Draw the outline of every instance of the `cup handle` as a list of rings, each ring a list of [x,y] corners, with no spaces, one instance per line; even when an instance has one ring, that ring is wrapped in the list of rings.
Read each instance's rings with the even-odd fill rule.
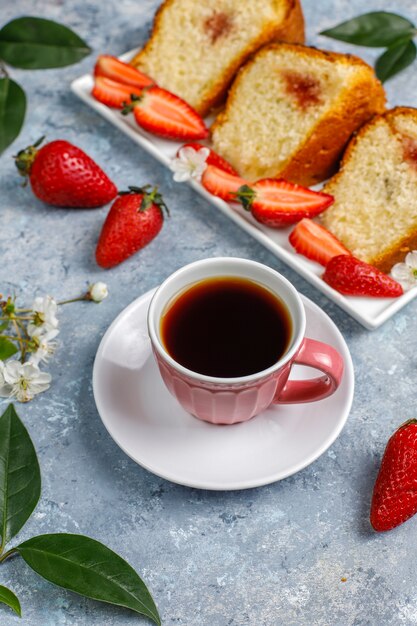
[[[283,389],[278,393],[272,402],[286,404],[311,402],[323,399],[334,393],[340,385],[343,376],[344,364],[341,355],[332,347],[327,344],[305,337],[302,344],[292,364],[299,364],[315,368],[321,371],[324,375],[307,380],[288,380]]]

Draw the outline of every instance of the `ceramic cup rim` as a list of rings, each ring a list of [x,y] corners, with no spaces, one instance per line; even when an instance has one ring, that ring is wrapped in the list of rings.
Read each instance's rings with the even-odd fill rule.
[[[246,384],[257,381],[275,373],[288,363],[297,353],[305,335],[306,321],[305,309],[299,294],[291,282],[278,272],[270,267],[259,262],[237,257],[215,257],[196,261],[186,265],[177,270],[165,279],[157,289],[152,298],[148,311],[147,322],[149,336],[152,344],[158,355],[180,374],[191,379],[211,384],[228,386],[233,385]],[[164,296],[169,288],[193,270],[203,270],[210,266],[219,266],[219,273],[212,276],[234,276],[233,272],[220,272],[223,264],[227,265],[234,264],[242,268],[255,267],[260,271],[272,278],[278,283],[285,286],[287,291],[291,294],[292,302],[292,308],[296,308],[299,320],[296,328],[293,314],[291,315],[293,327],[291,342],[289,348],[277,362],[268,368],[256,373],[244,376],[227,378],[210,376],[198,373],[183,366],[172,358],[163,345],[159,337],[159,330],[160,318],[156,316],[157,305],[163,310],[175,296],[170,297],[164,301]],[[177,290],[177,295],[199,280],[203,280],[206,276],[202,273],[201,278],[190,282]],[[281,294],[264,284],[270,290],[274,292],[276,296],[280,298],[289,309],[288,299],[284,299]],[[236,277],[245,277],[245,275],[236,273]],[[163,304],[159,305],[162,299]]]

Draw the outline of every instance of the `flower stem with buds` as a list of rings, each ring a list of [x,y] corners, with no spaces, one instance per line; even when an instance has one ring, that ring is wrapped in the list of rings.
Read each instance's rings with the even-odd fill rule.
[[[87,298],[85,294],[84,296],[79,297],[62,301],[57,302],[58,305],[63,305],[80,301],[85,301],[90,299],[91,298]]]
[[[40,363],[48,361],[56,346],[55,338],[59,332],[58,327],[57,306],[82,301],[100,302],[107,297],[108,293],[107,285],[101,281],[91,285],[82,296],[57,302],[51,296],[36,297],[31,308],[17,308],[15,304],[15,296],[4,299],[0,293],[0,397],[12,397],[21,402],[26,402],[32,399],[35,395],[48,389],[50,385],[51,375],[38,367]],[[10,551],[2,556],[4,545],[0,542],[0,562],[13,555],[14,551]],[[20,358],[14,356],[20,352]]]

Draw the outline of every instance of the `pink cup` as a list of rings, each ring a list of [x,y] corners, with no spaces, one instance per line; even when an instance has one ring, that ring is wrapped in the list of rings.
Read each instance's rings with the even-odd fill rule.
[[[246,259],[224,257],[206,259],[189,264],[174,273],[164,281],[153,296],[148,313],[148,328],[154,354],[166,386],[187,412],[202,420],[217,424],[232,424],[249,420],[273,404],[303,403],[321,400],[335,392],[341,382],[344,366],[342,358],[334,348],[324,343],[304,337],[306,324],[304,306],[298,293],[288,280],[272,269],[262,264]],[[291,316],[293,329],[288,349],[278,362],[267,369],[252,375],[235,378],[218,378],[199,374],[184,367],[175,361],[164,348],[160,334],[160,323],[164,310],[177,295],[199,281],[217,276],[234,276],[254,281],[266,287],[285,303]],[[319,370],[323,375],[307,380],[288,380],[293,364],[305,365]]]

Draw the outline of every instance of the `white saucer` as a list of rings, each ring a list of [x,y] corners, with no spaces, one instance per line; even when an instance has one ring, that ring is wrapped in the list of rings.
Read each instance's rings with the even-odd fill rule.
[[[98,411],[105,426],[117,445],[136,462],[151,472],[176,483],[192,487],[216,490],[244,489],[268,484],[292,475],[310,464],[326,451],[340,433],[347,419],[353,399],[354,383],[353,365],[347,345],[337,327],[319,307],[303,296],[307,320],[307,336],[330,343],[342,354],[345,362],[345,374],[341,385],[334,395],[316,403],[274,406],[248,422],[229,426],[217,426],[200,421],[184,411],[164,386],[151,351],[146,322],[147,311],[154,289],[131,303],[113,322],[102,339],[95,360],[93,375],[93,390]],[[311,369],[297,366],[293,370],[292,378],[311,378]]]

